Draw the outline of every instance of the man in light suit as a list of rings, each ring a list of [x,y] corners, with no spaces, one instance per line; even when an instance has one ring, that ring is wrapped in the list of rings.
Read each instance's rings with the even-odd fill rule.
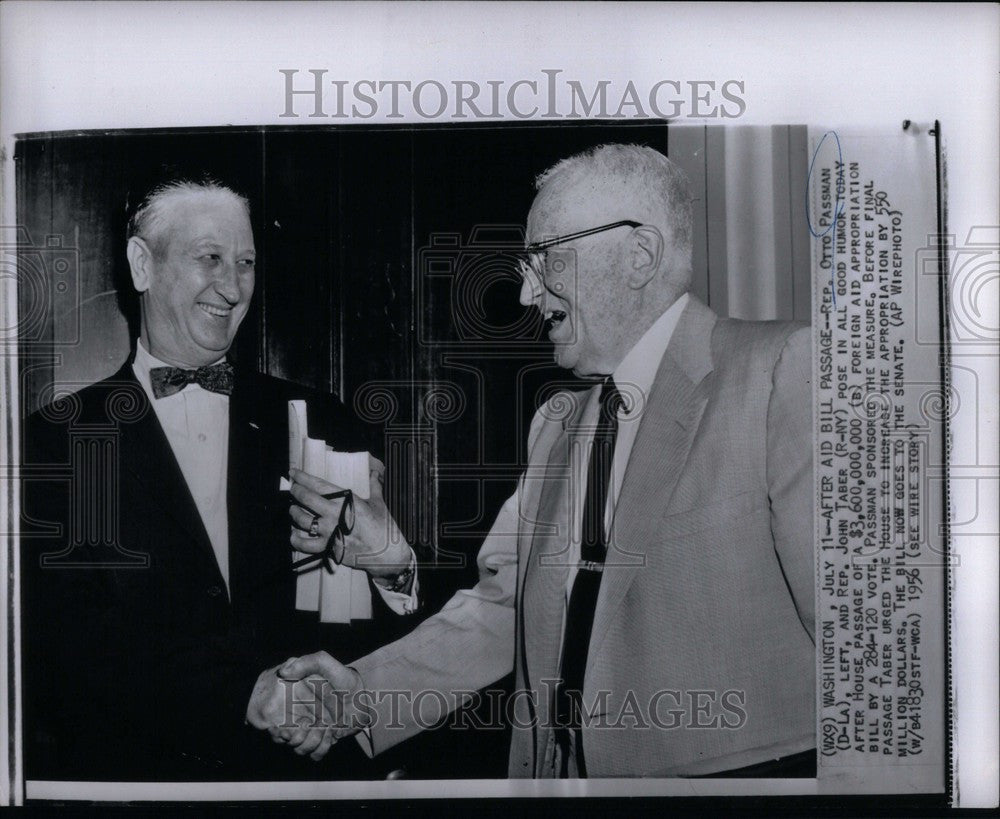
[[[588,391],[559,393],[539,409],[530,426],[527,468],[479,552],[480,580],[407,636],[345,667],[324,651],[286,663],[276,674],[288,680],[326,680],[323,720],[285,733],[289,744],[320,752],[342,736],[356,733],[366,751],[378,754],[428,725],[428,691],[455,704],[455,692],[477,690],[515,669],[510,777],[731,776],[806,776],[815,763],[811,375],[810,330],[790,323],[722,320],[688,291],[691,283],[691,207],[686,178],[667,158],[647,147],[607,144],[562,161],[537,179],[538,194],[527,219],[528,249],[521,300],[543,312],[559,365],[596,382]],[[250,702],[250,721],[264,727],[256,712],[279,695],[264,685]]]
[[[335,400],[227,363],[226,357],[255,291],[255,250],[247,200],[214,181],[171,179],[153,189],[130,219],[127,252],[134,289],[140,294],[141,332],[131,356],[115,375],[41,409],[27,420],[24,461],[34,479],[25,482],[22,536],[22,603],[28,777],[38,779],[163,780],[292,778],[315,767],[282,752],[244,724],[245,704],[261,667],[327,640],[355,657],[402,633],[395,621],[415,605],[412,586],[390,588],[412,559],[408,548],[384,549],[365,565],[384,605],[372,624],[322,625],[316,612],[297,612],[289,535],[289,501],[277,484],[288,468],[288,399],[307,399],[312,433],[341,449],[372,450],[378,439]],[[325,775],[358,778],[378,775],[359,752]],[[319,517],[315,529],[329,534],[337,521]],[[292,545],[308,542],[307,533],[294,531]],[[351,550],[344,561],[354,564],[360,553]]]

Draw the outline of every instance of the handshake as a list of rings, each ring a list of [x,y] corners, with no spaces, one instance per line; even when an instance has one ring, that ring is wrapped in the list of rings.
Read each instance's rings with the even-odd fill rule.
[[[365,729],[371,723],[372,712],[358,672],[337,662],[326,651],[291,659],[259,674],[246,713],[246,721],[256,729],[267,730],[275,742],[288,745],[298,754],[320,761],[337,741]],[[369,470],[370,492],[369,500],[354,499],[337,486],[301,470],[291,469],[290,493],[295,502],[290,509],[293,526],[290,544],[298,551],[313,555],[325,552],[331,539],[336,563],[365,570],[381,588],[405,575],[414,557],[383,500],[384,465],[372,457]],[[350,510],[350,525],[343,525]],[[412,568],[408,586],[412,589]]]
[[[324,651],[297,658],[291,658],[282,665],[266,670],[259,675],[247,709],[246,721],[255,728],[268,731],[274,742],[286,745],[299,755],[308,756],[315,761],[321,760],[336,742],[364,730],[371,723],[372,713],[366,706],[368,699],[358,672],[339,663]]]

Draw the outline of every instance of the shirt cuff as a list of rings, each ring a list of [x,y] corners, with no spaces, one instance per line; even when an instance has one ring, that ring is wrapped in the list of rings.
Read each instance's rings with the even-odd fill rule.
[[[377,580],[373,580],[373,584],[387,606],[395,613],[401,615],[412,614],[419,608],[418,597],[418,579],[415,553],[411,549],[408,569],[412,574],[412,581],[409,593],[392,591],[381,584]]]

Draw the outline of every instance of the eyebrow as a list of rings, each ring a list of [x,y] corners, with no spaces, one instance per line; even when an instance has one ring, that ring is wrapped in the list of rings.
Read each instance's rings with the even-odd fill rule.
[[[213,249],[224,250],[225,246],[208,237],[201,237],[191,242],[189,247],[194,248]],[[249,255],[256,255],[256,249],[251,247],[242,249],[236,254],[242,256]]]

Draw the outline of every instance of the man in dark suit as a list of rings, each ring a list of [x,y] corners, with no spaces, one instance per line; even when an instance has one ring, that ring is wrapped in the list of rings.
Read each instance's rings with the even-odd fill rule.
[[[404,542],[364,562],[377,592],[373,622],[322,626],[316,612],[297,612],[289,535],[289,497],[279,492],[279,478],[288,472],[288,399],[307,399],[312,435],[342,450],[378,450],[377,438],[335,401],[272,378],[233,369],[225,358],[253,295],[255,250],[247,200],[218,183],[176,180],[153,189],[130,220],[127,252],[133,284],[140,295],[141,332],[131,357],[114,376],[46,406],[26,421],[23,461],[34,477],[25,481],[22,532],[22,602],[27,777],[34,779],[250,779],[301,776],[310,763],[290,757],[244,724],[245,706],[260,669],[321,641],[356,657],[398,632],[401,615],[414,609],[413,556]],[[377,774],[358,754],[343,760],[347,770],[321,776],[370,777]],[[335,523],[317,516],[306,524],[327,535]],[[364,551],[352,548],[344,556],[344,563],[356,566]]]

